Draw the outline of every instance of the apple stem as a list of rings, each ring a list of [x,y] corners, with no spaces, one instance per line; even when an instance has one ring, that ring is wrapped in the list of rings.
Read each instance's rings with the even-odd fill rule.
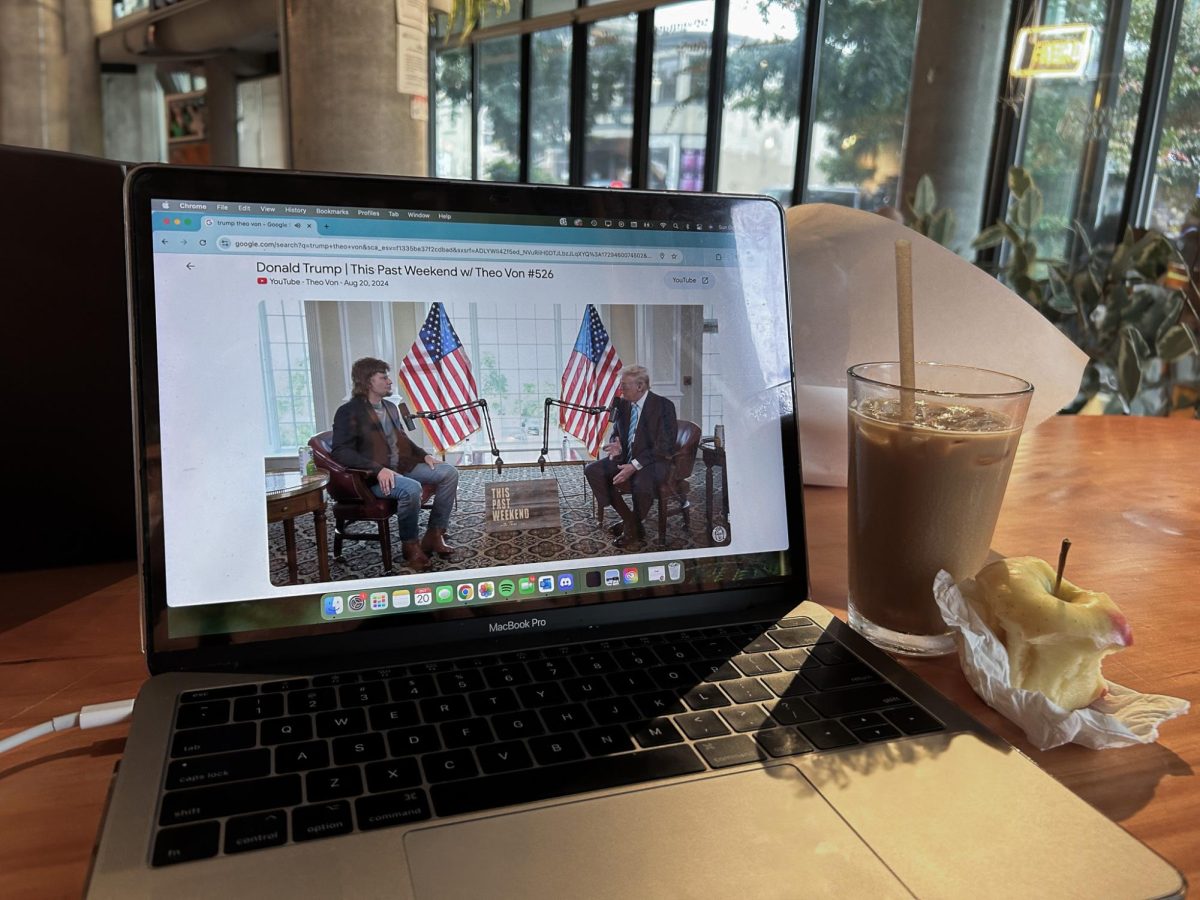
[[[1063,538],[1058,561],[1056,579],[1053,593],[1057,596],[1061,585],[1067,557],[1071,545],[1071,541],[1067,538]]]

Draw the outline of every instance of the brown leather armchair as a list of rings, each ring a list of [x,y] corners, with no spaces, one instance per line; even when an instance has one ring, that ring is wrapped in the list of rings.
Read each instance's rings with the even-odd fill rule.
[[[701,433],[700,427],[694,422],[678,418],[675,449],[671,457],[667,476],[659,486],[656,498],[658,520],[659,542],[665,542],[668,515],[682,515],[684,528],[690,527],[690,511],[691,505],[688,495],[690,491],[689,479],[694,469]],[[605,507],[596,502],[598,523],[603,527]],[[620,488],[625,493],[632,491],[629,484]]]
[[[380,544],[384,571],[392,571],[392,557],[390,519],[397,511],[397,503],[394,499],[377,497],[370,489],[368,481],[372,473],[366,470],[346,467],[333,458],[331,446],[332,431],[324,431],[308,440],[316,467],[329,472],[329,482],[326,489],[333,502],[334,532],[333,555],[335,559],[341,558],[343,541],[372,541]],[[371,521],[377,524],[377,532],[349,531],[347,526],[356,521]],[[421,502],[424,508],[433,494],[435,488],[423,485]]]

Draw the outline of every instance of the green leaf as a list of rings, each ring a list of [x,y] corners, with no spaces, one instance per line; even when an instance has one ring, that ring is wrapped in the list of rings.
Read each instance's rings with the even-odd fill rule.
[[[1076,302],[1074,297],[1057,268],[1051,265],[1048,269],[1048,277],[1050,290],[1048,304],[1052,309],[1065,314],[1070,314],[1076,312]]]
[[[949,247],[955,236],[957,222],[953,209],[947,207],[935,213],[929,228],[928,236],[944,247]]]
[[[1200,346],[1197,342],[1197,338],[1190,328],[1181,323],[1168,328],[1156,341],[1157,355],[1170,363],[1190,354],[1200,353]]]
[[[1090,259],[1094,257],[1094,249],[1086,228],[1078,218],[1073,221],[1073,229],[1079,237],[1084,246],[1087,258]]]
[[[1040,190],[1031,184],[1028,189],[1021,196],[1016,205],[1015,218],[1018,226],[1027,230],[1034,229],[1042,217],[1043,209],[1043,199]]]
[[[1142,376],[1142,360],[1150,354],[1139,355],[1139,341],[1143,348],[1146,342],[1136,330],[1126,325],[1122,330],[1117,366],[1117,384],[1119,393],[1127,408],[1140,391]]]
[[[1028,188],[1032,185],[1032,181],[1029,175],[1023,168],[1015,166],[1009,169],[1008,178],[1008,185],[1012,194],[1019,199],[1023,196]]]
[[[914,215],[918,217],[932,216],[936,206],[936,196],[931,178],[926,174],[919,179],[911,203]]]
[[[978,250],[987,249],[1001,245],[1007,237],[1005,225],[999,223],[987,227],[976,236],[971,243],[972,248]]]

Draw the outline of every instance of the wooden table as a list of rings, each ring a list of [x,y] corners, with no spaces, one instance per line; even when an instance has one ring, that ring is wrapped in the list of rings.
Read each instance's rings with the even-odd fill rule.
[[[1063,535],[1073,539],[1069,576],[1080,585],[1106,590],[1117,600],[1133,625],[1135,645],[1105,661],[1106,676],[1129,687],[1200,701],[1200,599],[1195,576],[1200,560],[1200,498],[1195,483],[1200,445],[1200,423],[1182,420],[1062,417],[1049,421],[1023,439],[993,546],[1003,554],[1054,557]],[[130,564],[0,575],[0,737],[88,704],[133,696],[146,675],[138,649],[137,584]],[[81,891],[112,768],[121,756],[126,725],[45,737],[0,757],[0,898],[76,897]],[[1157,744],[1107,751],[1092,751],[1071,745],[1043,753],[1032,750],[1019,730],[984,706],[968,688],[953,658],[907,663],[913,670],[966,708],[1082,796],[1180,868],[1193,885],[1200,884],[1200,790],[1191,779],[1200,760],[1200,710],[1166,724]],[[805,490],[810,538],[813,597],[844,616],[846,511],[844,489],[810,488]]]
[[[266,476],[267,523],[283,522],[289,584],[298,582],[298,567],[294,520],[301,515],[311,512],[314,522],[314,533],[317,549],[319,578],[322,583],[330,581],[330,571],[326,522],[324,489],[330,479],[328,473],[318,469],[317,474],[303,475],[296,473],[273,473]]]

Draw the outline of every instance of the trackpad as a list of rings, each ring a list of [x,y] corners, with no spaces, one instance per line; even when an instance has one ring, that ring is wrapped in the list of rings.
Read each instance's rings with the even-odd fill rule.
[[[910,897],[901,884],[795,768],[784,763],[764,770],[745,771],[678,784],[636,789],[626,793],[410,832],[404,839],[415,895],[421,898],[567,896],[627,898],[633,896],[689,897],[739,894],[752,897],[858,895]]]

